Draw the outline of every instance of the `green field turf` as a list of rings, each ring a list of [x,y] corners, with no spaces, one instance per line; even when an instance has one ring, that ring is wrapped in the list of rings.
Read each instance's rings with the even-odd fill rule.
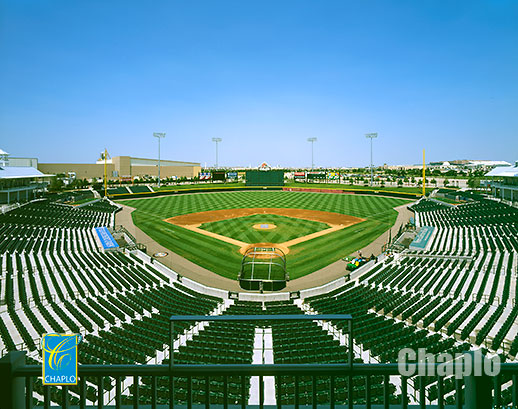
[[[408,200],[393,198],[339,194],[271,191],[254,191],[252,192],[224,192],[200,194],[191,194],[144,199],[124,200],[119,202],[137,209],[132,215],[135,224],[161,245],[212,271],[229,278],[236,278],[239,271],[242,257],[237,246],[203,235],[163,221],[167,218],[188,213],[234,208],[251,208],[260,207],[309,209],[340,213],[367,219],[363,222],[291,247],[287,259],[288,270],[292,279],[308,274],[326,266],[364,247],[393,225],[398,213],[392,208],[409,202]]]
[[[259,243],[263,242],[280,243],[316,232],[329,228],[329,225],[319,222],[276,215],[259,214],[214,222],[206,223],[201,226],[202,229],[248,243]],[[272,230],[256,230],[251,226],[264,223],[274,224],[278,227]]]
[[[388,191],[406,193],[419,194],[423,191],[421,187],[402,186],[377,186],[370,187],[363,184],[357,184],[353,185],[349,184],[327,183],[319,183],[286,182],[283,187],[307,188],[328,189],[343,189],[360,190],[383,191]],[[153,187],[154,191],[178,191],[190,189],[210,189],[233,188],[245,188],[245,182],[223,183],[208,183],[197,183],[177,185],[165,185],[159,188]],[[431,188],[427,187],[427,191]]]

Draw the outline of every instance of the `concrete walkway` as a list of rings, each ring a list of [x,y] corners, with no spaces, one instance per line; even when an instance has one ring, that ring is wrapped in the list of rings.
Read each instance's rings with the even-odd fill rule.
[[[237,281],[223,277],[190,261],[155,242],[150,236],[134,225],[131,214],[135,209],[122,204],[123,209],[116,214],[116,225],[122,225],[136,238],[137,242],[144,244],[147,248],[148,256],[158,252],[168,252],[168,257],[157,259],[162,263],[177,273],[204,285],[237,292],[247,292],[241,289]],[[339,260],[315,272],[288,282],[285,291],[297,291],[323,285],[345,275],[346,262]],[[363,256],[379,255],[383,246],[388,240],[389,229],[371,243],[360,250]],[[393,238],[397,233],[401,225],[405,225],[414,214],[404,205],[394,208],[399,213],[394,225],[390,230]],[[356,256],[357,252],[351,255]]]

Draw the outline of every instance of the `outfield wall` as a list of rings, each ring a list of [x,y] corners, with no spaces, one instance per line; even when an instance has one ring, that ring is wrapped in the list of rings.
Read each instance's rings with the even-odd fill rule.
[[[140,192],[129,194],[118,194],[108,195],[108,197],[115,200],[122,199],[130,199],[150,197],[155,197],[191,193],[202,193],[234,191],[251,191],[274,190],[281,191],[283,187],[247,187],[243,186],[241,187],[211,187],[197,188],[187,189],[169,190],[165,190],[154,192]]]
[[[377,195],[394,197],[412,199],[416,198],[420,198],[423,196],[421,194],[402,192],[381,190],[369,189],[347,189],[325,188],[300,188],[286,187],[282,190],[295,192],[299,191],[303,192],[326,193],[356,194],[357,195]]]
[[[414,193],[392,191],[369,189],[347,189],[325,188],[306,188],[284,187],[261,186],[255,187],[240,186],[232,187],[216,187],[191,188],[187,189],[165,190],[154,192],[142,192],[123,194],[118,194],[108,195],[108,197],[114,200],[123,199],[132,199],[150,197],[155,197],[171,195],[183,194],[219,192],[244,191],[279,191],[302,192],[325,193],[344,194],[367,195],[375,195],[409,199],[417,199],[422,197],[422,194]]]

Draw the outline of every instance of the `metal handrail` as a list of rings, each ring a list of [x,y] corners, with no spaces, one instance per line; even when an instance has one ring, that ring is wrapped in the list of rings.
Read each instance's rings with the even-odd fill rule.
[[[174,402],[174,378],[184,378],[188,379],[187,407],[192,409],[192,379],[197,377],[205,380],[205,388],[208,388],[208,379],[221,376],[225,378],[225,393],[228,393],[228,377],[240,377],[243,386],[244,379],[249,376],[257,376],[261,379],[267,376],[275,376],[278,388],[282,388],[282,376],[299,378],[306,376],[313,380],[312,399],[312,407],[317,408],[315,381],[318,377],[329,377],[331,381],[331,394],[337,378],[348,378],[350,383],[353,377],[365,377],[367,387],[365,399],[370,402],[370,379],[374,376],[383,376],[384,408],[393,407],[389,400],[388,383],[391,375],[400,376],[402,400],[398,407],[409,408],[409,398],[408,383],[410,379],[400,374],[398,364],[394,363],[377,363],[373,364],[355,363],[351,365],[347,364],[277,364],[255,365],[251,364],[189,365],[180,364],[172,367],[168,365],[78,365],[80,407],[85,407],[87,377],[96,378],[98,391],[104,391],[104,378],[108,377],[115,380],[115,407],[121,408],[121,386],[124,379],[133,377],[133,383],[138,385],[140,377],[151,377],[154,387],[152,391],[153,399],[156,404],[156,379],[161,376],[168,377],[171,387],[169,391],[169,408],[176,406]],[[11,359],[7,356],[3,358],[14,365],[0,367],[0,378],[5,382],[2,386],[8,397],[5,408],[20,409],[26,401],[26,408],[32,408],[33,378],[42,377],[42,365],[24,365],[25,353],[14,352]],[[466,401],[464,407],[486,408],[501,406],[501,377],[479,377],[468,375],[455,381],[456,408],[462,408],[463,384]],[[512,375],[513,388],[512,405],[518,405],[518,363],[502,363],[500,374]],[[426,407],[426,382],[420,383],[418,400],[420,407]],[[438,377],[440,407],[444,407],[444,391],[443,387],[444,377]],[[61,389],[61,397],[64,407],[68,407],[68,386]],[[44,408],[50,408],[50,392],[46,386]],[[241,408],[247,408],[245,390],[241,388]],[[139,407],[138,388],[133,396],[134,407]],[[264,388],[260,382],[262,393],[260,407],[264,407]],[[224,395],[225,402],[224,407],[229,407],[228,396]],[[353,402],[348,400],[349,409],[353,407]],[[437,368],[440,364],[436,363],[429,366]],[[330,408],[335,407],[335,402],[331,401]],[[491,391],[494,387],[495,393],[493,398]],[[279,398],[283,391],[277,391]],[[206,400],[206,407],[211,405]],[[279,400],[276,407],[281,407]]]
[[[263,364],[259,365],[247,364],[175,364],[171,370],[168,364],[154,365],[128,365],[124,364],[98,365],[82,364],[78,365],[78,376],[108,376],[112,377],[131,376],[175,376],[179,377],[194,376],[222,376],[226,375],[247,376],[292,376],[297,375],[332,376],[400,375],[398,363],[352,363],[338,364]],[[13,370],[13,377],[37,377],[42,375],[42,365],[25,365]],[[500,373],[509,375],[518,376],[518,363],[502,363],[500,367]],[[434,364],[426,364],[430,367],[437,367],[442,364],[436,363]],[[463,363],[453,363],[455,367],[462,368]],[[416,366],[421,364],[407,364],[408,367]]]

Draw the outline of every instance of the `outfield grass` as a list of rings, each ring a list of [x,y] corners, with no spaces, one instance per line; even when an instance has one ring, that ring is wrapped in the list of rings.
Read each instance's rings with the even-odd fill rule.
[[[220,209],[265,207],[278,208],[298,208],[334,212],[368,219],[363,222],[291,247],[287,258],[288,270],[292,279],[311,273],[336,261],[367,245],[394,224],[398,213],[392,208],[409,202],[408,200],[393,198],[339,194],[271,191],[254,191],[252,192],[224,192],[200,194],[192,194],[145,199],[123,200],[119,202],[137,209],[132,215],[135,224],[161,245],[183,256],[197,264],[223,276],[235,279],[239,271],[242,257],[237,246],[183,228],[163,221],[167,218],[184,214]]]
[[[288,217],[279,215],[257,214],[243,217],[202,224],[201,228],[205,230],[248,243],[259,243],[263,242],[276,243],[280,243],[316,232],[329,228],[329,225],[319,222]],[[252,225],[267,223],[274,224],[278,227],[272,230],[255,230]]]
[[[327,189],[358,190],[381,191],[401,192],[405,193],[422,194],[422,187],[416,187],[404,186],[400,187],[392,186],[367,186],[358,184],[354,185],[349,184],[327,183],[309,183],[293,182],[289,182],[284,185],[284,187],[298,188]]]
[[[402,186],[403,187],[389,186],[382,187],[380,186],[374,186],[372,187],[361,184],[350,185],[352,184],[324,183],[314,183],[288,182],[283,186],[290,188],[309,188],[326,189],[359,190],[382,191],[387,191],[407,193],[418,194],[422,193],[422,188],[418,187]],[[160,187],[154,187],[154,191],[178,191],[190,189],[210,189],[233,188],[245,188],[245,182],[235,182],[233,183],[197,183],[178,185],[168,185]],[[427,187],[427,191],[432,188]]]

